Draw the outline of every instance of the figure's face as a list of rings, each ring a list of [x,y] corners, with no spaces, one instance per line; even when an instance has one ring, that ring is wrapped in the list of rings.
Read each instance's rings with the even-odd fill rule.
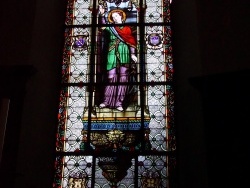
[[[112,12],[112,17],[115,23],[122,23],[122,19],[121,15],[116,12],[114,12],[113,14]]]

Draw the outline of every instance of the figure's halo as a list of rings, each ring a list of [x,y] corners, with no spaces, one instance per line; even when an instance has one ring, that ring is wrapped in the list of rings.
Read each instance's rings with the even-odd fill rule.
[[[112,14],[116,12],[117,13],[121,13],[122,15],[122,22],[125,22],[126,18],[126,14],[123,10],[119,9],[113,9],[115,10],[111,10],[108,14],[108,19],[109,23],[114,23],[112,16]]]

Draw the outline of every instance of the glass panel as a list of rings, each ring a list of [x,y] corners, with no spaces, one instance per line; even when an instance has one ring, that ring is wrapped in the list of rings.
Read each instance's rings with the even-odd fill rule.
[[[91,187],[92,171],[93,161],[93,157],[91,156],[68,156],[60,157],[60,156],[56,158],[55,166],[56,168],[56,172],[55,179],[53,187],[63,188],[80,187]]]
[[[167,137],[166,141],[168,146],[168,151],[175,151],[176,149],[176,136],[174,120],[174,93],[173,88],[169,85],[168,84],[166,92],[167,100]]]
[[[145,53],[147,65],[147,80],[150,82],[160,82],[168,80],[168,81],[172,80],[173,75],[171,74],[173,73],[172,56],[171,57],[172,51],[171,43],[170,39],[171,31],[169,26],[145,26],[146,30],[145,39],[147,48],[146,49]]]
[[[60,103],[58,118],[59,118],[58,134],[57,139],[57,150],[60,151],[77,151],[80,149],[80,145],[82,140],[82,133],[81,135],[82,127],[82,115],[85,108],[86,110],[88,93],[86,91],[86,87],[66,87],[61,90]]]
[[[93,96],[99,96],[93,100],[95,105],[92,109],[90,118],[88,110],[83,115],[83,131],[84,137],[87,137],[88,130],[91,130],[90,136],[90,140],[92,148],[98,151],[102,151],[111,152],[121,150],[130,151],[137,150],[141,149],[143,134],[143,129],[148,129],[149,125],[150,117],[148,111],[146,114],[146,109],[144,109],[145,113],[142,118],[142,107],[140,104],[140,96],[139,85],[131,85],[127,83],[124,85],[119,85],[115,84],[111,85],[107,85],[103,84],[104,88],[104,93],[99,94],[95,91]],[[120,90],[124,87],[130,92],[115,92]],[[102,106],[102,104],[107,104],[107,106]],[[124,97],[124,100],[119,100]],[[121,106],[122,110],[119,110]],[[109,90],[109,92],[105,91]]]
[[[90,41],[91,35],[90,36],[91,31],[90,28],[68,28],[65,32],[65,44],[63,58],[62,74],[63,76],[62,82],[68,83],[69,82],[73,83],[77,82],[79,83],[83,82],[85,83],[89,82],[89,74],[90,52],[90,47],[91,39]]]
[[[95,48],[96,55],[93,59],[95,62],[93,73],[98,74],[94,81],[99,82],[103,82],[103,73],[115,66],[117,61],[112,53],[119,50],[115,50],[115,42],[118,40],[126,40],[126,43],[129,48],[127,52],[123,51],[120,56],[121,63],[130,61],[131,62],[125,66],[130,66],[137,75],[140,69],[138,63],[143,64],[139,58],[139,27],[131,26],[125,26],[121,32],[126,29],[130,29],[126,31],[127,39],[121,39],[113,34],[114,27],[99,27],[95,42],[91,43],[91,28],[79,28],[67,29],[65,33],[66,40],[65,45],[62,71],[63,75],[63,82],[69,82],[73,83],[78,82],[89,82],[90,65],[91,44],[96,46],[96,50]],[[146,68],[148,76],[148,81],[159,81],[172,80],[173,67],[172,62],[172,50],[170,38],[171,36],[171,30],[169,26],[147,26],[145,35],[146,47],[146,58],[147,66]],[[125,23],[137,23],[136,11],[128,12],[123,12],[126,18]],[[106,13],[106,17],[101,18],[100,22],[109,24],[108,20],[111,21],[110,14]],[[130,52],[136,55],[133,58],[129,57]],[[129,40],[128,38],[128,31],[132,32]],[[139,76],[134,76],[138,80]],[[123,35],[119,33],[121,37]],[[123,58],[128,58],[127,60]]]
[[[94,0],[69,0],[66,14],[66,19],[65,24],[68,25],[86,25],[91,24],[92,20],[92,16],[91,11],[92,7],[91,2]]]
[[[163,22],[163,13],[162,15],[163,9],[163,2],[158,0],[147,0],[147,4],[145,18],[145,22],[153,23],[162,22]]]
[[[148,105],[149,109],[150,117],[151,118],[149,126],[150,130],[149,139],[151,144],[151,148],[152,150],[165,151],[167,150],[166,141],[166,136],[167,132],[166,127],[167,122],[166,121],[167,113],[166,115],[167,110],[166,101],[167,101],[166,94],[166,86],[162,85],[155,85],[153,86],[149,86],[148,89]]]
[[[168,184],[169,184],[168,180],[167,167],[167,157],[165,156],[138,156],[138,179],[139,179],[138,183],[138,187],[146,188],[146,187],[162,188],[169,187]]]
[[[173,71],[174,73],[173,66],[172,49],[171,37],[172,35],[170,26],[165,26],[164,29],[164,43],[163,41],[164,47],[163,45],[164,49],[165,56],[166,68],[166,81],[173,81]]]
[[[98,157],[96,161],[95,188],[100,187],[104,188],[108,187],[112,187],[115,185],[122,188],[134,187],[134,181],[135,161],[132,157],[128,160],[124,160],[120,157]],[[123,158],[127,158],[127,157],[128,156],[123,156]]]
[[[109,141],[108,132],[115,129],[123,131],[123,137],[133,139],[134,143],[129,143],[130,141],[125,142],[122,149],[129,150],[139,148],[140,142],[137,141],[136,136],[142,134],[140,131],[142,126],[141,111],[142,107],[140,104],[140,91],[138,90],[134,99],[122,112],[116,109],[108,108],[101,108],[96,105],[92,108],[91,117],[89,119],[88,96],[87,87],[72,87],[65,87],[61,92],[61,100],[59,112],[59,123],[60,121],[58,139],[58,150],[73,151],[83,150],[84,146],[87,141],[88,121],[91,120],[91,142],[93,148],[100,147],[105,150],[105,145],[109,147]],[[164,151],[168,150],[166,143],[167,140],[171,141],[171,150],[175,149],[175,142],[173,122],[173,92],[171,86],[157,85],[150,85],[144,92],[146,99],[145,106],[143,107],[144,111],[143,127],[151,133],[148,136],[152,150]],[[134,87],[139,88],[139,86],[133,85]]]
[[[155,0],[146,0],[146,5],[145,22],[148,23],[159,23],[164,22],[166,25],[166,23],[170,23],[170,13],[169,4],[169,0],[161,0],[163,1]]]

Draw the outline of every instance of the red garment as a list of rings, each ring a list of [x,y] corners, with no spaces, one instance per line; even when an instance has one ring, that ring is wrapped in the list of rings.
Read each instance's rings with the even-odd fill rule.
[[[132,31],[130,27],[126,26],[119,28],[121,27],[117,26],[115,28],[120,37],[129,45],[135,48],[136,48],[136,41],[133,35],[132,36]]]

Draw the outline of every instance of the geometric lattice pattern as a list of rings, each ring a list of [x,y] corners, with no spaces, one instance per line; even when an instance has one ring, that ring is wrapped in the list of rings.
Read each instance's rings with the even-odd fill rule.
[[[147,0],[143,1],[133,0],[68,0],[65,24],[65,40],[62,65],[62,84],[60,96],[56,150],[57,154],[55,161],[55,175],[53,187],[58,188],[94,187],[98,188],[117,187],[127,188],[136,187],[142,187],[171,188],[171,175],[174,171],[176,160],[175,156],[176,144],[174,118],[173,62],[172,55],[170,4],[169,0]]]

